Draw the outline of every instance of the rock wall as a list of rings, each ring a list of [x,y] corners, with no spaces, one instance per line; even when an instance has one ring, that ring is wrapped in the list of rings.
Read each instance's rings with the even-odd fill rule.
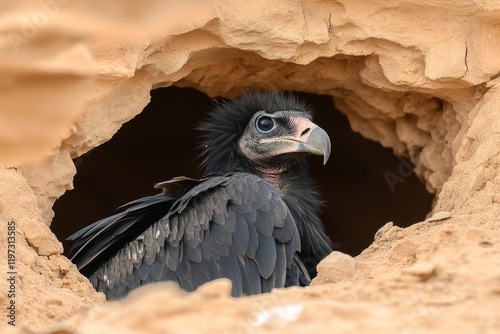
[[[182,324],[194,316],[209,317],[226,305],[220,325],[231,330],[253,318],[250,329],[280,330],[288,326],[328,325],[343,332],[386,330],[443,330],[471,328],[479,323],[486,333],[500,323],[498,314],[500,273],[498,269],[500,196],[500,117],[498,113],[500,60],[500,4],[494,1],[365,1],[263,0],[251,2],[239,0],[195,1],[172,4],[152,0],[128,6],[112,2],[104,7],[96,1],[45,0],[37,2],[14,2],[0,5],[0,68],[3,74],[0,83],[0,214],[2,241],[8,232],[7,222],[16,222],[16,286],[17,324],[56,324],[71,333],[75,322],[89,333],[116,327],[114,319],[129,319],[120,326],[142,329],[145,315],[151,322],[151,331],[165,323]],[[71,160],[110,139],[120,126],[138,114],[148,102],[150,89],[172,85],[194,87],[212,96],[233,96],[250,89],[287,89],[332,95],[338,108],[348,116],[353,129],[411,159],[429,191],[436,193],[435,211],[452,211],[451,219],[420,223],[404,230],[388,226],[380,231],[373,245],[354,260],[333,255],[322,267],[315,287],[277,291],[271,295],[231,300],[217,283],[206,292],[185,297],[166,289],[163,296],[177,302],[148,314],[136,303],[153,302],[162,286],[147,288],[123,302],[94,309],[105,302],[62,254],[62,247],[49,229],[54,201],[70,188],[76,170]],[[91,307],[97,313],[90,323],[90,313],[67,318],[79,310]],[[284,314],[298,314],[291,320],[275,307],[287,302],[293,304]],[[0,291],[2,310],[10,301],[7,286]],[[7,270],[7,258],[1,257],[2,278]],[[6,255],[8,242],[1,242],[0,253]],[[38,330],[24,328],[23,333],[42,333]]]

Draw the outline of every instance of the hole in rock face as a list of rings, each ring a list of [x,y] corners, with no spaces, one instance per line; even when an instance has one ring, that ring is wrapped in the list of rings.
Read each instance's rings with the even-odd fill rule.
[[[134,199],[158,193],[153,184],[178,176],[200,177],[198,153],[199,133],[194,130],[195,125],[205,117],[214,102],[204,94],[192,88],[169,87],[151,91],[152,100],[143,112],[122,127],[111,140],[74,160],[78,171],[74,180],[75,189],[67,192],[54,205],[55,216],[51,228],[63,243],[67,253],[70,245],[65,238],[85,226],[101,218],[117,213],[116,208]],[[357,255],[370,244],[376,231],[389,220],[399,226],[404,227],[422,220],[430,210],[433,197],[412,172],[408,172],[409,162],[393,155],[392,151],[353,132],[345,115],[335,109],[333,99],[327,96],[298,93],[301,99],[305,99],[315,107],[315,122],[329,133],[332,143],[332,153],[327,164],[323,166],[321,157],[310,157],[310,173],[318,183],[325,205],[321,216],[330,237],[337,249],[352,255]]]

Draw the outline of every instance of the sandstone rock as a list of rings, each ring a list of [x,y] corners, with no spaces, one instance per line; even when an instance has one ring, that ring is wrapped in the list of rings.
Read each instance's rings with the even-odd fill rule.
[[[257,304],[267,301],[298,301],[303,308],[296,322],[268,322],[259,329],[273,331],[332,328],[339,332],[454,332],[491,332],[500,327],[498,287],[500,167],[500,84],[500,36],[498,32],[500,5],[494,1],[451,1],[437,3],[423,0],[395,3],[376,1],[291,1],[287,0],[170,2],[146,1],[132,5],[110,1],[105,7],[96,1],[76,2],[49,0],[37,2],[9,2],[1,5],[0,79],[0,226],[15,220],[17,229],[18,322],[36,326],[9,332],[42,333],[38,325],[64,322],[43,333],[67,332],[92,333],[118,330],[115,324],[124,319],[118,329],[152,331],[193,323],[193,329],[255,330],[248,324]],[[356,258],[356,274],[334,279],[336,283],[279,291],[253,298],[204,300],[203,294],[188,295],[186,302],[166,291],[156,299],[152,290],[138,293],[138,305],[125,301],[97,308],[104,300],[61,254],[61,246],[49,229],[53,202],[71,187],[75,169],[71,160],[110,139],[120,126],[138,114],[148,102],[150,89],[172,85],[194,87],[212,96],[232,96],[248,89],[287,89],[332,95],[338,108],[348,116],[352,129],[410,159],[416,166],[416,173],[437,196],[433,211],[454,212],[451,219],[420,223],[376,239],[373,245]],[[439,265],[439,274],[431,280],[415,282],[397,281],[403,267],[421,262]],[[8,300],[5,289],[0,292],[1,309]],[[94,311],[72,316],[76,311],[94,306]],[[1,241],[0,254],[6,254],[6,243]],[[408,250],[402,261],[398,248]],[[7,267],[3,256],[0,267]]]
[[[355,273],[356,268],[356,264],[354,258],[346,254],[340,252],[334,251],[319,263],[317,267],[318,272],[318,276],[313,280],[313,284],[335,283],[343,280],[347,280],[353,278]]]

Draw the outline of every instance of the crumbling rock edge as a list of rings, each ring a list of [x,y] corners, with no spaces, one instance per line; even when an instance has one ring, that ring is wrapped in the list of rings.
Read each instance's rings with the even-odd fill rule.
[[[381,2],[261,1],[249,3],[216,1],[193,5],[189,3],[174,8],[154,3],[107,12],[108,17],[98,16],[90,4],[60,3],[57,12],[21,3],[8,5],[9,20],[0,22],[0,30],[9,32],[0,49],[4,93],[0,105],[16,113],[4,113],[0,142],[0,219],[4,227],[11,221],[16,222],[17,324],[29,326],[4,329],[15,333],[91,333],[123,330],[148,331],[191,327],[195,330],[270,331],[332,328],[339,332],[382,331],[472,332],[478,328],[488,333],[500,327],[499,217],[500,213],[500,138],[499,93],[500,45],[496,23],[500,18],[500,6],[490,1],[479,4],[457,1],[441,4],[415,1],[388,6]],[[172,85],[196,87],[210,95],[232,96],[249,89],[288,89],[334,96],[337,107],[347,115],[353,129],[411,159],[429,191],[437,193],[433,212],[446,211],[452,214],[450,218],[418,223],[404,230],[387,224],[376,234],[374,243],[355,259],[335,252],[324,261],[313,286],[303,289],[277,290],[270,294],[234,300],[228,296],[227,282],[217,281],[204,286],[200,292],[187,295],[164,283],[141,289],[123,301],[107,304],[63,255],[61,244],[49,229],[54,201],[71,187],[75,169],[72,159],[109,140],[122,124],[136,116],[149,101],[150,89]],[[2,309],[11,301],[3,289],[0,293]],[[0,242],[0,253],[5,254],[7,243]],[[36,27],[28,34],[27,21]],[[35,21],[43,13],[50,19]]]

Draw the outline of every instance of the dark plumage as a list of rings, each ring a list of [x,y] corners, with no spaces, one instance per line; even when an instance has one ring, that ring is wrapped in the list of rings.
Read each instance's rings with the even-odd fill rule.
[[[233,284],[232,292],[234,296],[267,292],[276,287],[310,284],[309,274],[315,274],[315,264],[331,251],[331,246],[317,213],[320,202],[306,171],[305,154],[323,155],[325,164],[330,152],[330,142],[326,132],[311,122],[311,114],[309,108],[292,96],[281,93],[252,93],[218,104],[198,129],[203,132],[202,150],[204,178],[197,180],[181,177],[155,185],[164,191],[160,194],[143,198],[127,204],[124,211],[88,226],[67,238],[75,241],[72,249],[76,251],[72,260],[89,279],[97,290],[105,293],[108,299],[122,298],[131,290],[141,285],[162,280],[176,281],[184,290],[192,291],[202,284],[220,277],[229,278]]]

